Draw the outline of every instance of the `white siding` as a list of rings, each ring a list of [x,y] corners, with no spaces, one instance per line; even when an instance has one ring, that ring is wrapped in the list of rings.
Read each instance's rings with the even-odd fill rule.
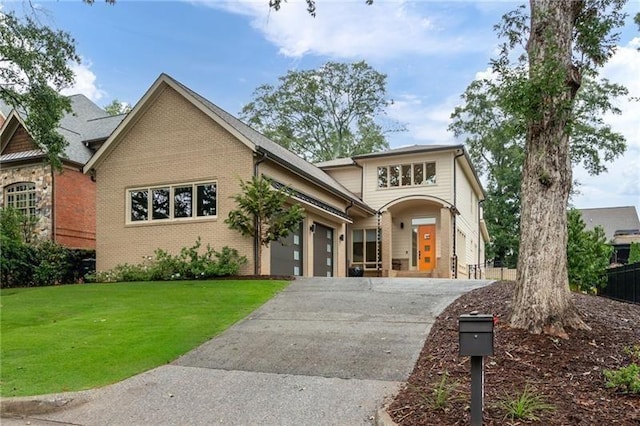
[[[453,185],[452,178],[452,164],[453,152],[441,153],[431,153],[383,157],[370,159],[363,163],[363,200],[373,208],[377,209],[396,199],[406,196],[417,195],[427,195],[437,197],[452,203],[452,189]],[[436,162],[436,183],[432,185],[413,186],[378,189],[377,167],[381,166],[400,165],[421,162]]]
[[[350,167],[343,167],[324,170],[328,174],[350,191],[356,195],[361,196],[362,188],[362,168],[355,166]]]

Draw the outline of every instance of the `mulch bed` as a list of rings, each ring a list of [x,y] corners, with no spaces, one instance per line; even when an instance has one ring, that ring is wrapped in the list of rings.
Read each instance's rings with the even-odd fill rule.
[[[501,281],[466,294],[455,301],[439,316],[434,324],[408,383],[388,408],[389,413],[399,425],[468,425],[470,421],[470,357],[458,357],[458,316],[473,311],[497,315],[499,321],[495,327],[495,356],[485,358],[485,394],[484,425],[542,424],[547,425],[640,425],[640,396],[624,394],[606,387],[602,370],[619,368],[631,364],[632,358],[624,349],[640,343],[640,306],[588,295],[574,294],[574,301],[586,322],[592,327],[591,331],[569,331],[570,339],[564,340],[545,335],[532,335],[522,330],[511,329],[508,325],[514,282]],[[522,393],[526,387],[556,409],[539,413],[537,421],[514,420],[506,416],[500,403]],[[441,381],[444,374],[459,384],[443,408],[433,409],[432,398],[434,385]]]

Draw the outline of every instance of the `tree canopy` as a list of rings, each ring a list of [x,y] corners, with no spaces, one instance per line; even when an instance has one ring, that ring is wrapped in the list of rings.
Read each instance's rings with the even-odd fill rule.
[[[473,81],[462,94],[463,105],[457,107],[452,114],[452,122],[449,128],[457,137],[463,137],[476,167],[487,180],[487,199],[484,204],[487,227],[492,238],[487,251],[488,257],[498,260],[510,267],[515,267],[519,250],[520,193],[522,170],[524,159],[527,124],[526,118],[512,109],[511,88],[514,79],[527,79],[526,61],[506,70],[502,69],[490,77]],[[573,165],[581,164],[590,174],[597,175],[607,171],[606,164],[624,153],[626,147],[624,137],[603,120],[606,113],[618,115],[622,112],[614,103],[615,99],[628,93],[625,87],[600,78],[586,78],[576,93],[568,129],[571,161]]]
[[[402,130],[402,126],[392,121],[386,129],[378,122],[389,102],[386,98],[386,75],[379,73],[363,61],[349,64],[329,62],[317,69],[290,72],[279,78],[279,85],[263,85],[254,90],[253,101],[244,106],[240,117],[266,136],[309,161],[318,162],[382,150],[389,147],[384,132]]]
[[[59,94],[60,90],[71,85],[74,80],[74,75],[69,65],[74,62],[81,62],[75,51],[75,42],[69,34],[46,27],[30,16],[20,19],[12,13],[0,12],[0,61],[3,65],[0,69],[0,98],[20,113],[29,132],[37,145],[47,153],[49,159],[53,165],[60,166],[59,157],[64,151],[67,142],[56,130],[60,120],[66,112],[70,112],[71,106],[68,98]]]
[[[128,103],[119,101],[118,99],[114,99],[114,100],[103,108],[109,115],[118,115],[130,112],[132,108]]]

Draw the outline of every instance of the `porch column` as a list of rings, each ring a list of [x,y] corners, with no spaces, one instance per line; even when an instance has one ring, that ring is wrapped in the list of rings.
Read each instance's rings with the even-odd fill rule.
[[[440,209],[440,216],[438,222],[438,229],[437,234],[439,241],[439,250],[437,254],[437,264],[436,269],[437,277],[442,278],[452,278],[451,269],[452,245],[451,239],[453,230],[452,229],[451,211],[447,208],[444,207]]]
[[[384,211],[381,216],[381,236],[380,240],[381,260],[381,273],[383,277],[388,277],[392,267],[392,214],[388,211]]]

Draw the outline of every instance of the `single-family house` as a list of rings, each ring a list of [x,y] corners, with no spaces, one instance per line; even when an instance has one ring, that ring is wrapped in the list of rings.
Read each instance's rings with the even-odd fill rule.
[[[468,276],[468,265],[482,264],[484,260],[484,243],[489,238],[480,212],[484,193],[463,146],[416,146],[313,165],[272,141],[166,74],[162,74],[86,165],[83,170],[95,179],[97,187],[97,270],[106,270],[123,263],[139,263],[158,248],[174,253],[200,239],[216,249],[229,245],[248,257],[248,263],[240,273],[251,274],[256,270],[256,241],[228,228],[224,220],[235,205],[231,196],[240,192],[240,181],[261,175],[269,177],[275,187],[288,186],[292,191],[288,202],[302,204],[307,215],[294,234],[263,251],[262,273],[310,276],[346,276],[350,268],[357,266],[372,275],[422,274],[440,277]]]
[[[70,248],[95,249],[95,183],[90,176],[83,173],[82,167],[125,116],[111,116],[83,95],[74,95],[69,97],[73,111],[64,115],[56,130],[69,142],[61,158],[62,170],[55,170],[47,163],[45,152],[35,144],[25,125],[23,115],[0,101],[0,207],[11,207],[20,211],[26,216],[32,218],[31,229],[25,230],[26,237],[44,240],[48,239]]]
[[[614,249],[611,261],[614,263],[626,264],[628,261],[631,242],[640,242],[640,221],[635,206],[622,206],[615,207],[579,209],[587,230],[592,230],[597,226],[602,227],[607,241],[611,244]]]

